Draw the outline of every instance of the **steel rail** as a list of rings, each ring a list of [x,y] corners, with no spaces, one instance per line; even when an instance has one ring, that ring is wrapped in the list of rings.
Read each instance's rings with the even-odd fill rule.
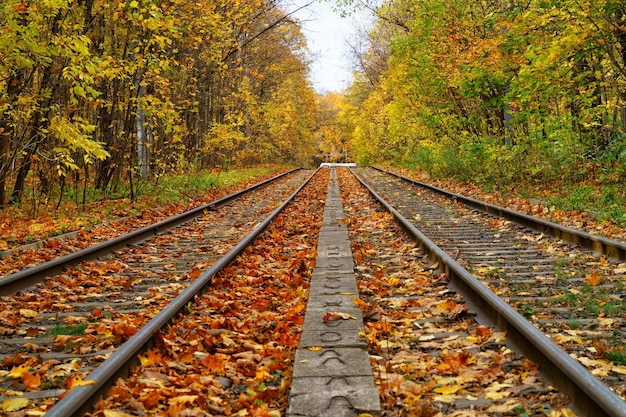
[[[380,196],[363,180],[356,173],[352,172],[359,181],[381,205],[393,215],[398,223],[413,237],[433,262],[439,262],[439,268],[444,272],[452,285],[481,313],[484,318],[497,328],[506,331],[508,341],[527,357],[540,365],[541,372],[549,382],[557,387],[560,392],[569,396],[572,408],[581,415],[599,417],[626,417],[626,402],[597,379],[585,368],[571,357],[550,339],[459,264],[429,239],[391,205]]]
[[[372,166],[371,168],[396,177],[413,184],[446,196],[467,206],[495,216],[501,217],[534,230],[554,237],[592,251],[597,255],[605,255],[621,261],[626,261],[626,243],[612,239],[606,238],[565,226],[492,204],[454,193],[407,177],[378,167]]]
[[[162,232],[185,223],[202,215],[205,210],[212,210],[229,203],[246,193],[264,186],[298,170],[294,169],[281,174],[221,198],[156,223],[81,250],[6,276],[0,279],[0,295],[7,295],[29,287],[43,280],[47,277],[62,273],[65,267],[77,264],[84,261],[92,260],[141,242]]]
[[[178,314],[183,313],[188,304],[208,286],[215,275],[245,249],[296,196],[310,181],[317,172],[315,171],[277,208],[251,232],[234,247],[204,272],[165,308],[148,322],[134,335],[120,347],[95,370],[84,379],[91,384],[75,387],[70,391],[46,413],[46,417],[67,417],[80,416],[89,411],[95,401],[114,383],[117,378],[128,374],[130,368],[138,363],[137,356],[152,346],[154,334],[173,321]]]

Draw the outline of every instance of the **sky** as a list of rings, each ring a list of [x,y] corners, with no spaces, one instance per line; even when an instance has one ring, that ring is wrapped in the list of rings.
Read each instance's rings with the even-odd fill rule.
[[[317,1],[296,13],[295,16],[300,19],[309,48],[313,53],[310,78],[316,92],[323,94],[330,92],[340,92],[351,84],[354,67],[354,59],[347,42],[349,39],[353,44],[358,32],[358,28],[363,26],[367,19],[363,13],[342,18],[332,10],[333,1]],[[309,2],[305,0],[294,1],[294,9]]]

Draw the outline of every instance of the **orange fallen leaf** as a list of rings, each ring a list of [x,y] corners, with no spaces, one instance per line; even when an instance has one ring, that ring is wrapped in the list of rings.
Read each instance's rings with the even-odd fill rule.
[[[33,391],[39,390],[41,383],[41,375],[37,373],[33,374],[27,373],[22,376],[24,385],[28,390]]]
[[[602,280],[602,276],[598,276],[597,271],[593,270],[591,274],[587,275],[584,282],[591,286],[596,286],[600,284]]]
[[[96,382],[93,380],[83,380],[81,376],[77,375],[73,375],[69,377],[66,380],[65,384],[67,389],[69,390],[76,387],[83,386],[92,385]]]

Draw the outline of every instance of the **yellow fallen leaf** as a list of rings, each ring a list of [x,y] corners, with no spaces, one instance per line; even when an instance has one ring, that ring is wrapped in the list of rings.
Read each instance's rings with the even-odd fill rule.
[[[444,386],[437,387],[433,389],[433,391],[441,394],[446,395],[454,394],[461,389],[462,389],[462,385],[442,385]]]
[[[30,366],[29,366],[25,364],[17,367],[14,366],[8,376],[15,379],[20,378],[24,375],[30,371]]]
[[[170,404],[181,404],[192,403],[196,401],[198,397],[198,395],[183,395],[171,399],[167,402]]]
[[[507,397],[512,394],[507,389],[513,385],[506,383],[496,383],[492,383],[492,384],[485,389],[484,399],[499,400]]]
[[[617,275],[622,274],[626,274],[626,267],[623,265],[626,265],[626,264],[620,264],[618,267],[613,270],[613,273]]]
[[[313,346],[306,348],[311,351],[320,351],[324,348],[321,346]]]
[[[567,336],[563,334],[559,334],[555,335],[555,340],[557,343],[564,344],[571,342],[581,345],[585,343],[583,339],[579,336]]]
[[[564,417],[577,417],[577,415],[571,410],[567,408],[564,408],[559,411],[563,414]]]
[[[509,396],[512,393],[508,391],[503,391],[499,392],[489,392],[485,393],[484,397],[485,399],[498,400],[502,399]]]
[[[105,417],[134,417],[133,415],[122,412],[115,410],[104,410],[103,413]]]
[[[442,377],[438,378],[435,378],[435,381],[437,385],[441,385],[441,386],[445,385],[449,385],[453,384],[458,383],[458,378],[454,377]]]
[[[20,308],[19,313],[22,317],[30,318],[34,318],[37,317],[38,313],[36,311],[29,309],[21,309]]]
[[[397,286],[399,284],[400,280],[399,278],[395,277],[391,277],[390,279],[389,277],[388,284],[391,286]]]
[[[78,382],[73,386],[86,386],[95,384],[95,380],[83,380]]]
[[[611,368],[611,371],[616,373],[626,375],[626,366],[622,365],[623,366],[615,366]]]
[[[13,398],[4,401],[0,404],[0,408],[2,411],[9,412],[18,411],[28,406],[29,400],[25,398]]]

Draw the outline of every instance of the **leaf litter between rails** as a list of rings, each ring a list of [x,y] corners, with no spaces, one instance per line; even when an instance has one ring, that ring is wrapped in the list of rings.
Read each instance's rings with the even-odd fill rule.
[[[37,415],[37,410],[46,409],[56,402],[55,395],[81,384],[90,370],[109,356],[115,348],[137,332],[144,323],[165,307],[171,297],[182,289],[213,263],[213,259],[226,253],[234,244],[237,234],[242,237],[254,227],[256,221],[249,221],[250,215],[229,216],[223,221],[224,211],[207,211],[199,221],[189,222],[173,231],[155,237],[145,244],[134,246],[122,252],[116,257],[89,262],[67,269],[62,275],[38,285],[32,290],[26,290],[0,299],[0,343],[2,347],[0,366],[0,410],[9,412],[30,409],[29,415]],[[279,187],[282,197],[265,192],[257,205],[250,204],[249,197],[237,200],[229,210],[251,211],[253,206],[254,217],[270,213],[293,189],[293,184],[286,187]],[[224,224],[228,229],[225,239],[221,227],[204,227],[202,223],[217,225]],[[37,391],[49,391],[48,397],[35,401]],[[11,398],[25,394],[23,398]]]
[[[86,227],[80,215],[75,218],[62,218],[49,214],[43,214],[39,220],[43,222],[54,223],[48,227],[43,227],[44,231],[55,228],[54,224],[61,223],[67,224],[70,229],[78,231],[78,235],[59,239],[51,239],[42,241],[43,248],[21,250],[15,247],[13,255],[0,259],[0,276],[5,276],[16,272],[96,244],[168,218],[208,203],[251,185],[250,181],[223,189],[206,191],[204,195],[187,201],[181,201],[149,210],[144,208],[138,215],[126,217],[124,212],[120,211],[120,219],[104,223],[91,227]],[[34,227],[28,224],[28,219],[13,219],[5,225],[10,225],[10,233],[26,234]],[[270,173],[257,178],[251,182],[256,183],[273,177],[277,173]],[[0,240],[0,250],[6,250],[10,248],[4,239],[9,239],[4,235]],[[44,235],[36,235],[37,239],[45,239]],[[98,209],[93,209],[92,214],[96,217]]]
[[[435,274],[427,263],[422,262],[422,254],[415,248],[415,244],[395,226],[390,226],[393,217],[381,209],[351,177],[341,173],[340,180],[346,214],[352,242],[365,325],[375,380],[380,391],[384,417],[416,416],[420,417],[433,416],[537,415],[568,416],[574,415],[567,407],[567,399],[542,382],[536,365],[520,357],[504,345],[504,334],[477,324],[462,301],[446,287],[445,277]]]
[[[156,346],[140,358],[140,364],[129,378],[119,380],[91,416],[118,417],[156,413],[169,416],[242,416],[271,417],[283,415],[286,408],[293,361],[303,322],[311,272],[314,266],[318,231],[321,226],[324,196],[328,180],[327,172],[317,175],[293,205],[289,206],[241,256],[216,276],[207,292],[197,298],[189,313],[158,335]]]

